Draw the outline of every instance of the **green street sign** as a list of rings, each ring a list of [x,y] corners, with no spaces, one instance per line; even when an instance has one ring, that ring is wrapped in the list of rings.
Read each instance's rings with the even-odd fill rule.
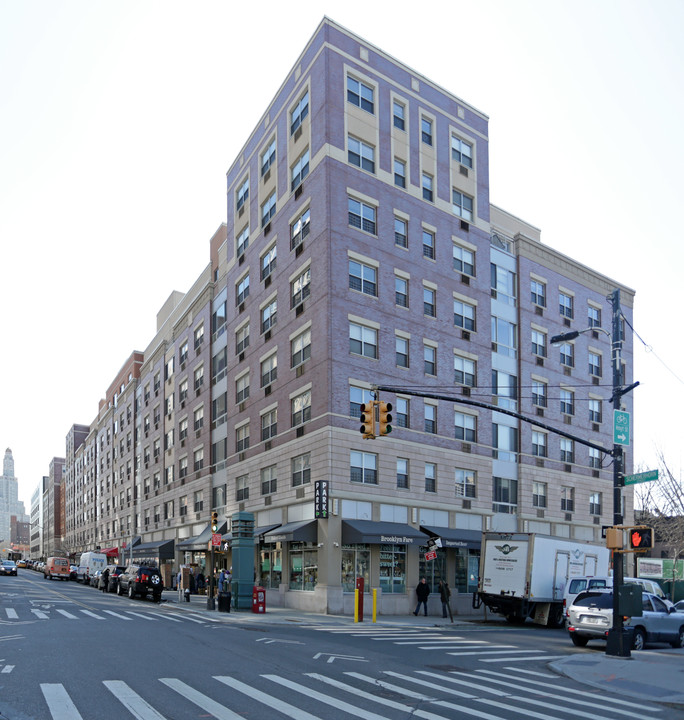
[[[626,476],[624,478],[625,485],[628,485],[646,482],[654,481],[658,479],[659,470],[652,470]]]
[[[614,410],[614,443],[626,446],[630,444],[630,414],[624,411]]]

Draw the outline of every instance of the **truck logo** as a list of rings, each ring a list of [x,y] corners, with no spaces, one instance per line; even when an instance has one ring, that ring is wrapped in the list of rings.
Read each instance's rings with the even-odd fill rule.
[[[495,548],[503,554],[506,555],[517,550],[519,546],[512,546],[507,543],[503,545],[496,545]]]

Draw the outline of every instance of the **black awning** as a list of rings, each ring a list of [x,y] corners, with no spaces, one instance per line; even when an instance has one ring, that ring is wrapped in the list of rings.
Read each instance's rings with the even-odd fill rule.
[[[421,530],[434,538],[441,538],[443,548],[457,548],[480,549],[481,545],[482,535],[481,531],[430,526],[425,526],[421,525]]]
[[[139,544],[134,546],[131,553],[133,558],[154,558],[159,561],[166,560],[170,560],[174,558],[174,540],[163,540],[159,541]]]
[[[258,542],[263,539],[264,535],[274,529],[281,527],[280,523],[257,527],[253,531],[253,536],[255,541]],[[222,541],[231,543],[234,538],[232,532],[224,533],[222,537]]]
[[[264,533],[264,542],[317,542],[318,520],[306,520],[305,521],[295,522],[279,526],[274,529]]]
[[[208,524],[202,532],[198,536],[180,541],[176,544],[177,549],[184,551],[208,551],[208,545],[211,540],[212,536],[211,524]],[[227,522],[225,521],[219,525],[217,532],[223,534],[227,528]]]
[[[342,520],[342,543],[347,544],[404,544],[411,545],[426,544],[427,536],[419,530],[407,524],[361,520]]]

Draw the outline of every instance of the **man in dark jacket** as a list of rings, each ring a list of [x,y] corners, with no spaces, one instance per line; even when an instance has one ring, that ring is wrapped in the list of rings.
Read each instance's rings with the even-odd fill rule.
[[[416,589],[416,594],[418,601],[416,609],[413,614],[417,616],[419,612],[422,603],[424,607],[424,615],[428,616],[427,607],[427,603],[428,597],[431,591],[425,577],[422,577]]]

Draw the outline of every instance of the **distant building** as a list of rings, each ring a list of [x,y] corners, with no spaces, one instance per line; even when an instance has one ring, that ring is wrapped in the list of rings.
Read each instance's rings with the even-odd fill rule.
[[[18,480],[14,474],[14,461],[11,449],[7,447],[3,461],[3,472],[0,478],[0,541],[6,543],[11,541],[12,528],[11,521],[12,516],[16,516],[19,522],[27,522],[29,519],[25,512],[24,502],[18,500]]]

